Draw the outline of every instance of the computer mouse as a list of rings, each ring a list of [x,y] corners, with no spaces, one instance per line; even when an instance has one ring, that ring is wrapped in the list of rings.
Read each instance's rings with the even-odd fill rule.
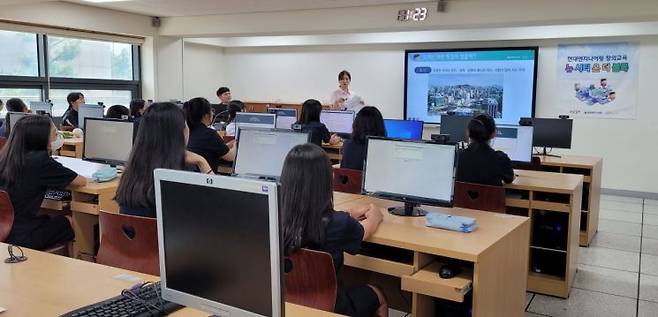
[[[440,267],[439,273],[440,277],[444,279],[449,279],[459,274],[461,270],[457,266],[450,264],[446,264]]]

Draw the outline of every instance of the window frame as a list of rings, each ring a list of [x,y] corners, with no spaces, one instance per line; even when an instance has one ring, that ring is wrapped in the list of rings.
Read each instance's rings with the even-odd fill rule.
[[[20,76],[0,75],[0,88],[6,88],[41,89],[42,93],[42,101],[50,100],[50,89],[57,89],[86,90],[126,90],[131,91],[131,99],[140,99],[142,96],[142,86],[141,49],[140,45],[130,44],[132,48],[132,57],[133,79],[129,80],[98,79],[88,78],[74,78],[50,77],[48,66],[48,35],[44,34],[36,33],[38,66],[38,76]],[[25,33],[33,33],[31,32],[22,32]]]

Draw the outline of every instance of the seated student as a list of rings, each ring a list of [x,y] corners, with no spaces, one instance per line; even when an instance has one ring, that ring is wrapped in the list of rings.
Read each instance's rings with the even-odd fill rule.
[[[343,251],[354,255],[360,250],[362,241],[369,238],[377,229],[383,218],[380,209],[372,205],[352,209],[345,212],[333,210],[333,174],[330,161],[324,150],[316,145],[308,143],[295,146],[288,154],[284,163],[281,179],[281,199],[280,201],[285,255],[292,255],[302,247],[326,252],[331,254],[338,277],[343,264]],[[343,315],[365,317],[388,315],[387,305],[382,292],[372,286],[367,285],[351,288],[344,288],[339,280],[335,312]]]
[[[183,107],[186,116],[187,124],[189,127],[189,141],[187,147],[189,151],[199,154],[209,163],[213,171],[217,171],[220,164],[221,160],[229,161],[233,161],[235,157],[235,149],[228,147],[218,133],[214,129],[207,127],[212,124],[213,116],[211,104],[206,98],[194,98],[184,103]]]
[[[340,143],[341,139],[336,135],[330,133],[324,124],[320,122],[320,115],[322,110],[322,106],[320,102],[314,99],[310,99],[303,102],[300,120],[296,123],[300,125],[302,132],[308,132],[311,136],[311,143],[321,146],[322,142],[334,145]]]
[[[183,170],[190,166],[204,173],[212,173],[212,170],[204,158],[199,155],[186,150],[189,131],[185,122],[185,117],[182,110],[172,103],[154,103],[145,112],[135,139],[133,147],[117,190],[116,200],[120,208],[120,213],[137,216],[156,217],[153,171],[157,168]]]
[[[358,113],[353,123],[352,138],[344,141],[343,150],[343,157],[341,161],[341,168],[345,168],[357,170],[363,170],[363,166],[366,155],[367,136],[375,136],[386,137],[386,131],[384,121],[380,112],[376,107],[368,106],[361,109]]]
[[[112,105],[107,111],[105,116],[106,118],[119,119],[125,120],[129,118],[130,114],[130,113],[129,109],[122,105]]]
[[[24,102],[19,98],[12,98],[7,101],[6,107],[8,112],[19,112],[26,113],[30,112],[28,108]],[[5,118],[5,123],[0,129],[0,136],[9,137],[11,131],[10,130],[11,125],[8,113]]]
[[[220,101],[220,103],[216,105],[213,105],[214,111],[215,109],[215,114],[219,114],[222,111],[226,110],[232,100],[231,90],[227,87],[220,87],[216,92],[217,97]]]
[[[85,178],[78,175],[73,171],[63,166],[50,156],[49,152],[56,150],[62,145],[63,139],[59,138],[55,126],[48,116],[25,116],[16,122],[14,129],[6,144],[0,152],[0,185],[9,195],[14,208],[15,218],[7,242],[21,246],[41,250],[70,241],[75,237],[69,221],[66,217],[62,216],[51,217],[46,215],[38,215],[41,204],[48,189],[64,189],[68,186],[84,186],[87,182]]]
[[[71,130],[79,127],[78,116],[78,111],[81,105],[85,103],[85,98],[83,94],[79,92],[72,92],[67,95],[68,108],[62,117],[62,130]]]
[[[226,136],[235,136],[237,131],[236,130],[236,125],[234,121],[238,112],[244,112],[244,104],[238,100],[234,100],[229,103],[228,108],[228,117],[226,129]]]
[[[146,108],[146,104],[145,100],[139,99],[135,99],[130,102],[129,108],[130,116],[134,119],[140,118],[143,114]]]
[[[501,186],[503,182],[510,183],[514,180],[514,173],[510,159],[504,152],[493,150],[489,143],[496,136],[496,125],[494,119],[488,115],[484,114],[477,116],[470,121],[468,125],[468,133],[470,141],[468,148],[460,151],[458,155],[458,167],[456,175],[456,181],[486,185]]]

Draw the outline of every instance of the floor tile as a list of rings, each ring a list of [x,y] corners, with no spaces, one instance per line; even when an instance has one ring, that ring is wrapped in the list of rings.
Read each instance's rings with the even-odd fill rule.
[[[615,295],[633,298],[637,298],[638,282],[638,273],[610,269],[579,264],[577,273],[574,282],[573,287]]]
[[[636,236],[631,236],[620,234],[605,232],[598,232],[593,239],[590,246],[610,248],[624,251],[635,252],[640,252],[640,244],[641,238]]]
[[[658,256],[658,239],[644,238],[642,238],[642,253],[645,254],[655,255]]]
[[[658,215],[658,205],[650,205],[646,204],[648,205],[644,205],[644,212],[645,214],[649,214]]]
[[[609,232],[613,233],[624,234],[634,236],[641,236],[642,225],[640,224],[624,222],[617,221],[604,219],[599,219],[599,225],[598,232]]]
[[[640,279],[640,286],[639,299],[644,300],[650,301],[658,303],[658,276],[649,275],[641,274]]]
[[[600,209],[625,211],[639,213],[643,212],[643,205],[642,201],[636,203],[615,201],[603,200],[600,203]]]
[[[651,302],[640,300],[639,303],[638,317],[654,317],[658,316],[658,303]]]
[[[642,213],[630,212],[625,211],[613,210],[601,209],[599,215],[599,219],[606,219],[615,221],[619,221],[642,224]]]
[[[531,300],[532,300],[534,293],[528,292],[526,294],[526,303],[525,307],[527,307]]]
[[[403,317],[407,315],[407,313],[405,312],[398,311],[393,309],[389,309],[389,317]]]
[[[644,217],[643,224],[658,226],[658,215],[652,214],[645,214]]]
[[[645,274],[649,274],[653,275],[658,276],[658,256],[657,256],[645,254],[642,255],[641,268],[641,273]]]
[[[527,311],[548,315],[555,317],[597,317],[604,316],[627,317],[634,317],[636,312],[636,300],[629,298],[573,288],[568,299],[563,299],[541,295],[536,295]]]
[[[638,272],[639,264],[639,253],[629,252],[611,249],[596,247],[582,248],[581,246],[578,259],[578,263],[589,265],[633,272]]]
[[[658,239],[658,226],[653,225],[649,225],[645,224],[644,226],[643,224],[642,237],[647,238],[649,238]]]
[[[626,202],[640,204],[644,201],[642,198],[631,197],[625,196],[609,195],[603,194],[600,197],[602,202],[603,201],[604,201]]]
[[[525,316],[528,317],[545,317],[549,315],[543,315],[537,314],[530,312],[525,312]]]

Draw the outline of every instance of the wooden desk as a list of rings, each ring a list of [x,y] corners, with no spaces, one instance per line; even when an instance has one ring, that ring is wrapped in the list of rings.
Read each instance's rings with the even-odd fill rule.
[[[28,261],[17,264],[6,264],[0,261],[0,306],[8,309],[0,316],[7,317],[40,316],[58,316],[73,310],[120,294],[121,290],[130,287],[136,283],[115,279],[119,274],[128,274],[144,281],[157,281],[157,277],[63,257],[24,248]],[[286,303],[286,316],[310,317],[323,316],[340,316],[309,308]],[[207,317],[208,313],[186,308],[171,315],[176,317],[199,316]],[[4,259],[8,256],[6,244],[0,243],[0,259]]]
[[[64,139],[64,143],[62,147],[59,151],[60,155],[63,156],[77,158],[83,158],[83,138],[72,138],[70,139]]]
[[[433,300],[439,298],[460,302],[471,287],[473,293],[472,302],[473,316],[524,316],[530,224],[529,218],[457,208],[450,209],[426,207],[426,209],[476,218],[478,222],[478,230],[468,234],[425,227],[425,218],[400,217],[391,215],[384,211],[384,221],[368,242],[413,251],[413,262],[407,263],[361,255],[354,256],[346,255],[344,265],[386,276],[398,280],[397,289],[383,289],[390,298],[400,296],[400,288],[412,294],[411,311],[414,317],[435,316]],[[344,194],[355,198],[334,203],[337,210],[372,203],[381,208],[403,205],[401,203],[359,195]],[[468,266],[463,273],[452,279],[441,279],[438,275],[439,263],[450,259],[463,260]]]
[[[533,225],[530,241],[530,271],[528,275],[528,290],[534,292],[567,298],[576,273],[580,234],[580,209],[582,197],[583,179],[582,175],[516,170],[517,177],[512,184],[505,185],[507,195],[506,204],[508,213],[531,217]],[[558,263],[559,271],[546,274],[545,269],[549,263]],[[549,221],[556,221],[563,230],[556,232],[552,231],[541,230],[542,226],[552,226],[557,229],[557,224]]]
[[[301,116],[302,106],[303,102],[278,102],[256,101],[245,101],[244,103],[246,112],[252,112],[263,113],[267,112],[269,108],[282,108],[297,109],[298,120]],[[327,110],[331,108],[331,105],[322,105],[323,109]]]
[[[340,164],[342,160],[343,154],[343,144],[342,142],[340,143],[335,145],[327,144],[322,144],[322,147],[325,151],[333,164]]]
[[[563,156],[559,158],[544,156],[537,156],[541,159],[542,170],[547,171],[561,173],[584,175],[583,195],[581,212],[580,242],[580,246],[589,246],[598,229],[602,171],[603,160],[599,157],[575,156]]]

